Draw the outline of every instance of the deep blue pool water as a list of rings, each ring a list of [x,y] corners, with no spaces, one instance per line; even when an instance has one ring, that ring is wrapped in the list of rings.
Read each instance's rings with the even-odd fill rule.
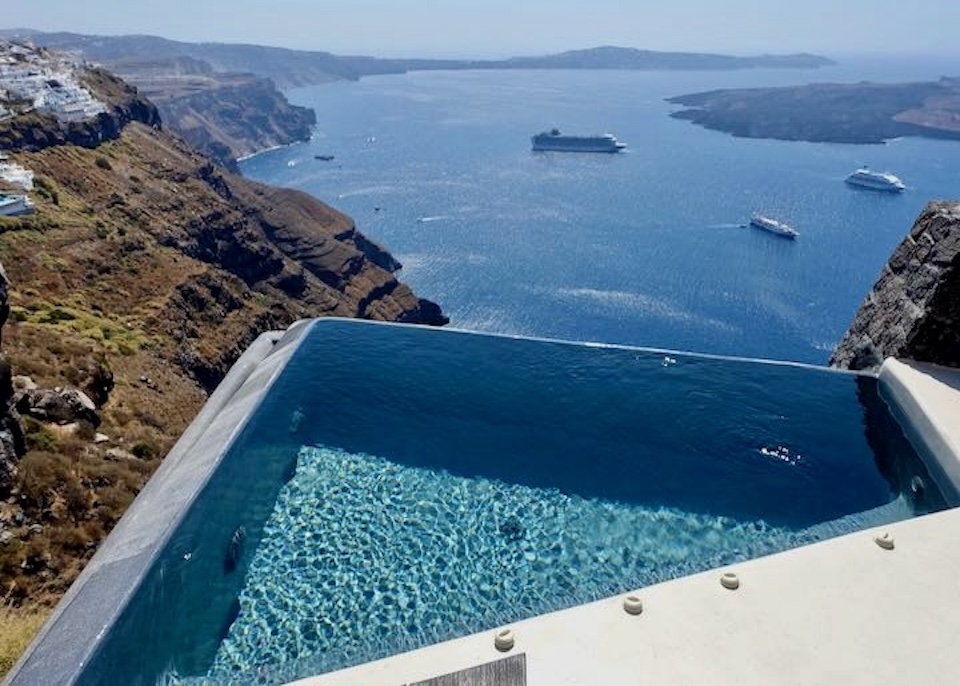
[[[903,138],[882,147],[741,139],[669,118],[668,96],[715,88],[834,81],[936,79],[956,66],[891,60],[886,62],[851,62],[823,70],[751,70],[740,72],[437,72],[378,77],[293,91],[289,97],[316,110],[319,122],[312,142],[247,159],[242,172],[259,180],[301,188],[353,216],[362,231],[385,244],[405,264],[400,276],[420,295],[439,302],[458,327],[484,331],[659,347],[824,364],[889,256],[929,199],[955,198],[960,190],[960,142]],[[629,144],[627,153],[613,156],[530,152],[530,135],[553,126],[572,132],[612,132]],[[900,174],[909,188],[898,197],[854,189],[843,183],[844,177],[863,163]],[[794,243],[745,226],[754,210],[788,222],[801,234]],[[333,161],[316,160],[314,155],[336,155]]]
[[[267,683],[336,669],[669,579],[941,508],[925,472],[877,395],[876,379],[811,368],[635,349],[589,346],[354,322],[316,323],[235,448],[233,484],[211,490],[211,500],[243,508],[267,464],[290,462],[277,498],[261,521],[244,524],[246,547],[236,555],[239,600],[205,671],[214,682],[257,678]],[[191,547],[191,566],[206,554],[219,564],[225,545]],[[241,517],[240,511],[210,515],[218,521]]]

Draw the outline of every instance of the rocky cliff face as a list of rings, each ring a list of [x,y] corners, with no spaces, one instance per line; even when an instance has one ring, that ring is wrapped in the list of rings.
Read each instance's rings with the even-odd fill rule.
[[[927,206],[905,239],[896,249],[872,290],[861,306],[850,328],[833,353],[829,364],[842,368],[857,369],[877,368],[885,357],[892,356],[960,367],[960,202],[935,202]]]
[[[273,147],[309,140],[317,117],[311,109],[292,105],[269,79],[246,74],[215,72],[209,64],[187,58],[165,60],[119,60],[109,65],[126,80],[136,85],[141,93],[155,103],[167,128],[185,139],[199,150],[233,171],[238,171],[236,159]]]

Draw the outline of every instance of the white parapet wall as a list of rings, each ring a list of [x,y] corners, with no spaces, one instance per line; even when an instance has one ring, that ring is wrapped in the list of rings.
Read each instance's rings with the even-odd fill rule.
[[[890,407],[911,442],[920,454],[951,507],[960,504],[960,370],[930,364],[889,358],[882,365],[879,378],[881,395]]]

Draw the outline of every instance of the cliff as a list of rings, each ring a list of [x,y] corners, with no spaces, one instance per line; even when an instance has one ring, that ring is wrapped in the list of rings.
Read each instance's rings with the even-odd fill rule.
[[[227,73],[215,71],[210,64],[187,56],[165,60],[143,59],[121,59],[110,62],[110,68],[138,88],[139,92],[156,104],[166,127],[186,140],[196,148],[232,171],[238,171],[236,159],[267,149],[309,140],[317,120],[313,109],[292,105],[270,79],[246,73]]]
[[[437,305],[419,298],[392,274],[400,266],[389,253],[359,232],[351,219],[301,192],[254,183],[223,169],[159,125],[156,108],[133,89],[100,70],[85,76],[94,93],[109,104],[110,112],[77,126],[30,114],[0,122],[0,141],[11,160],[34,171],[36,215],[0,218],[0,255],[6,274],[0,281],[0,318],[10,309],[1,342],[8,367],[0,361],[0,448],[10,445],[0,458],[0,586],[6,599],[44,602],[65,589],[240,353],[264,330],[283,328],[300,318],[330,315],[440,325],[447,321]]]
[[[741,137],[866,144],[877,144],[896,137],[909,136],[960,139],[960,78],[943,78],[936,82],[885,84],[863,82],[854,84],[812,84],[803,86],[720,90],[676,96],[667,100],[686,107],[670,115],[711,129],[726,132]]]
[[[876,368],[885,357],[892,356],[960,368],[960,202],[935,202],[927,206],[901,244],[897,247],[873,288],[860,307],[850,328],[838,345],[829,361],[831,366],[853,369]]]
[[[282,90],[340,80],[355,80],[360,76],[352,65],[335,55],[321,51],[307,51],[257,45],[204,42],[192,43],[171,40],[156,36],[140,35],[110,36],[97,36],[63,32],[44,32],[26,29],[0,31],[0,36],[28,39],[49,48],[65,50],[79,50],[87,59],[100,63],[119,66],[128,59],[148,57],[154,61],[188,58],[205,62],[216,72],[249,73],[272,80]]]

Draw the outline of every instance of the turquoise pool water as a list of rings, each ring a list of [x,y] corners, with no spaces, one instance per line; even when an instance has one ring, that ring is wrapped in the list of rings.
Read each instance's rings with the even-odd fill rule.
[[[942,508],[942,498],[877,394],[876,379],[808,367],[347,321],[314,321],[252,417],[237,417],[237,435],[219,467],[156,557],[128,606],[107,633],[78,683],[277,683],[336,669],[695,572]]]
[[[721,565],[759,556],[939,508],[939,496],[928,488],[925,471],[877,398],[875,380],[818,369],[668,353],[347,323],[319,325],[301,347],[256,419],[283,428],[302,444],[254,549],[250,548],[234,618],[205,675],[216,682],[256,677],[268,683],[332,670]]]

